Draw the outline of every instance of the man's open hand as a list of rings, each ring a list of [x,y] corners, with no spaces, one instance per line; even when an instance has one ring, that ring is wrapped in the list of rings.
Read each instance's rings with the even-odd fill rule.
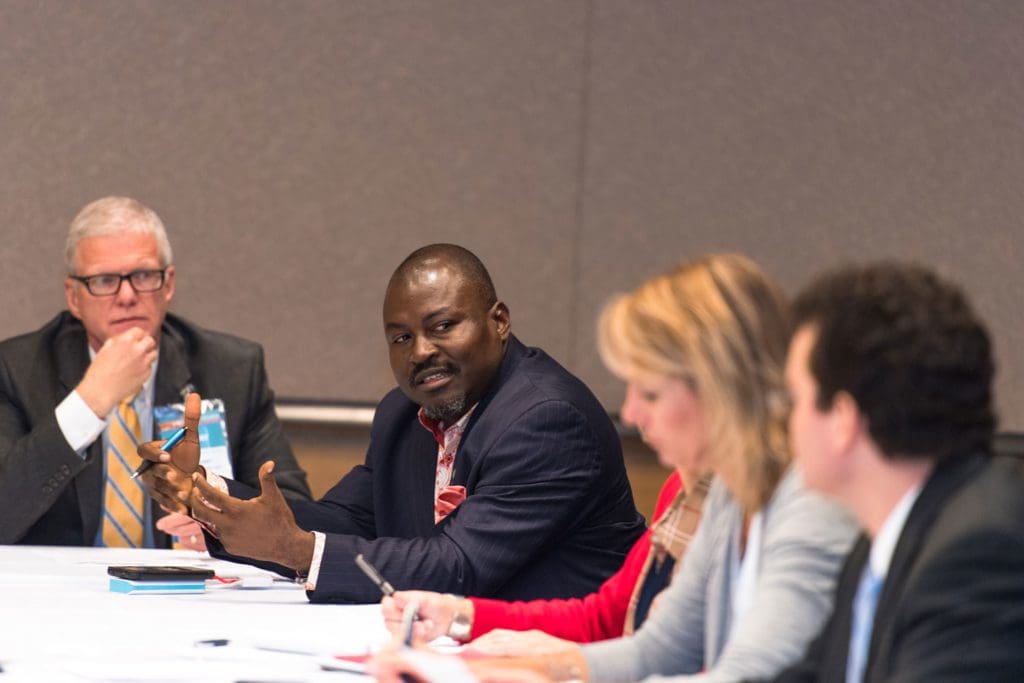
[[[193,474],[193,487],[189,502],[192,509],[192,516],[222,543],[227,551],[235,555],[274,562],[299,571],[307,571],[312,560],[314,545],[313,533],[300,529],[273,476],[274,461],[267,461],[260,467],[259,476],[261,491],[260,495],[247,501],[235,498],[214,488],[199,473]]]

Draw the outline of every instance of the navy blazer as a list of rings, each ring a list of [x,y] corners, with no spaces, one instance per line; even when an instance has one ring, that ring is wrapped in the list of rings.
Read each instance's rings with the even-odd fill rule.
[[[1024,675],[1024,474],[1022,462],[984,455],[956,457],[938,466],[915,501],[898,541],[878,603],[865,672],[865,683],[888,681],[969,682],[1020,681]],[[852,549],[841,576],[833,615],[801,663],[783,672],[776,680],[787,683],[844,682],[854,601],[862,571],[870,553],[870,540],[863,535]]]
[[[644,518],[636,511],[624,466],[619,438],[604,408],[580,381],[539,349],[527,348],[512,336],[495,382],[478,404],[467,425],[455,461],[452,483],[466,486],[467,499],[448,517],[435,526],[433,504],[437,443],[417,419],[418,407],[395,388],[377,406],[366,463],[353,469],[317,503],[289,502],[301,528],[326,532],[326,546],[315,591],[310,592],[312,602],[377,602],[381,593],[354,565],[355,554],[363,553],[397,589],[421,589],[506,599],[525,599],[582,596],[594,590],[621,565],[630,547],[644,530]],[[229,482],[233,495],[245,497],[254,493]],[[218,543],[211,543],[211,552],[224,553]]]
[[[102,438],[90,445],[84,460],[70,448],[56,421],[54,409],[80,382],[90,362],[85,331],[80,322],[64,311],[37,331],[0,342],[0,543],[92,546],[102,514],[103,480]],[[181,391],[189,385],[205,397],[224,399],[228,437],[235,477],[258,486],[258,467],[273,458],[285,495],[310,498],[309,489],[274,412],[273,395],[267,383],[262,349],[255,343],[224,334],[203,330],[169,313],[162,326],[154,396],[156,405],[182,401]],[[157,545],[170,545],[166,536],[157,531]],[[163,514],[154,504],[154,519]]]

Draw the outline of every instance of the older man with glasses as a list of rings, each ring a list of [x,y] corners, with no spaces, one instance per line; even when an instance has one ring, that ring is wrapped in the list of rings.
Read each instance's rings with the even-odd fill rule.
[[[166,547],[176,535],[182,547],[203,547],[203,537],[196,524],[183,515],[164,515],[150,500],[142,483],[132,476],[141,461],[135,452],[138,442],[158,438],[181,414],[181,401],[194,390],[205,397],[203,428],[220,448],[212,449],[219,461],[211,466],[256,486],[260,464],[273,458],[279,483],[288,497],[309,498],[309,490],[275,414],[260,347],[255,343],[203,329],[167,312],[175,290],[175,270],[165,228],[155,212],[134,199],[107,196],[84,207],[72,222],[67,236],[65,292],[67,309],[37,331],[0,342],[0,543],[136,547]]]

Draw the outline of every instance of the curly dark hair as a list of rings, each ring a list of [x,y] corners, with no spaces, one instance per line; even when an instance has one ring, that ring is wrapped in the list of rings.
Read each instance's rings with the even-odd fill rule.
[[[992,386],[995,368],[988,331],[971,307],[961,289],[922,265],[886,262],[862,266],[851,266],[824,273],[804,288],[794,304],[797,326],[811,325],[818,333],[810,358],[810,372],[818,384],[817,405],[823,410],[831,406],[837,392],[844,391],[852,396],[867,419],[871,437],[886,456],[929,457],[938,460],[970,451],[990,451],[996,422]]]

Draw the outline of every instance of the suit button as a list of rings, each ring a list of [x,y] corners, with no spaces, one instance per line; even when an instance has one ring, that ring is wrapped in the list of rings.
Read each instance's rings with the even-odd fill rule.
[[[52,491],[52,489],[48,486],[43,486],[42,489],[43,492],[47,494],[51,493]]]
[[[59,472],[65,476],[69,476],[71,472],[70,468],[66,465],[63,465],[60,470],[61,471]]]

